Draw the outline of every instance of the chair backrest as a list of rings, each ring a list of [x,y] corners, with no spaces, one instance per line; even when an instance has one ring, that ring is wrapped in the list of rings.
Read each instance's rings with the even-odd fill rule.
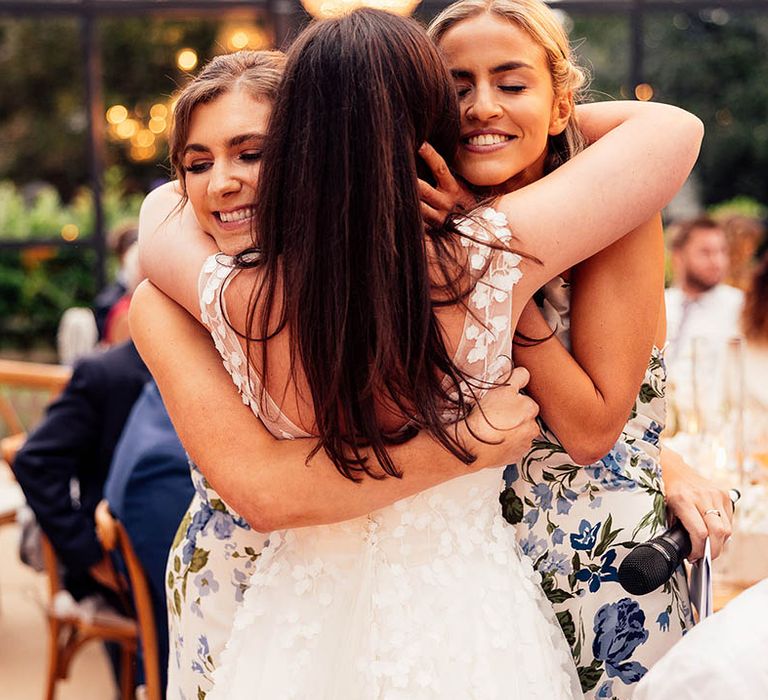
[[[0,359],[0,388],[6,388],[39,391],[48,395],[44,398],[47,402],[60,393],[71,377],[72,372],[70,368],[59,365],[7,360]],[[4,391],[0,391],[0,422],[5,424],[4,429],[0,425],[0,436],[5,433],[7,437],[0,437],[0,457],[9,467],[13,464],[16,454],[23,444],[26,438],[25,426],[11,399]],[[11,510],[0,512],[0,524],[15,522],[15,507]]]
[[[40,530],[40,543],[44,570],[48,583],[49,601],[53,601],[57,593],[63,589],[60,574],[60,568],[57,556],[50,541],[42,530]]]
[[[120,553],[126,568],[139,627],[144,663],[147,700],[162,700],[163,694],[160,677],[158,645],[153,606],[146,574],[134,550],[129,536],[122,523],[113,516],[106,500],[102,500],[96,508],[95,517],[97,535],[105,551]]]
[[[18,361],[0,359],[0,386],[9,388],[35,390],[47,393],[47,401],[59,394],[71,377],[72,369],[61,365]],[[0,392],[0,417],[6,425],[7,434],[21,434],[25,432],[25,426],[9,397]]]

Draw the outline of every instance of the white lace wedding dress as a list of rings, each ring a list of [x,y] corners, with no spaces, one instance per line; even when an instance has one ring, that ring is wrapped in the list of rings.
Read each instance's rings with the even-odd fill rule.
[[[470,473],[360,518],[335,525],[310,527],[272,533],[255,567],[207,700],[397,700],[444,699],[565,700],[582,697],[571,655],[530,562],[520,551],[512,528],[501,517],[498,499],[502,474],[502,468]],[[510,313],[512,287],[520,276],[518,256],[465,240],[472,268],[481,276],[468,304],[474,315],[468,315],[456,360],[477,378],[496,380],[506,372],[511,344]],[[238,340],[222,316],[221,296],[231,275],[225,258],[210,257],[201,276],[202,315],[242,396],[278,438],[305,437],[305,433],[290,422],[254,380],[246,381],[245,357]],[[503,241],[511,238],[503,216],[489,209],[482,214],[485,224],[464,224],[474,236],[488,241],[492,232]]]

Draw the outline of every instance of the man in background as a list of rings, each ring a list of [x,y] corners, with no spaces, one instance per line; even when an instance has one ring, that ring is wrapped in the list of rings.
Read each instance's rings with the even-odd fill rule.
[[[96,593],[107,593],[114,584],[111,567],[96,536],[94,517],[96,507],[101,499],[114,451],[130,412],[150,376],[133,343],[129,341],[103,352],[87,356],[77,363],[70,380],[60,396],[48,407],[45,417],[28,438],[14,459],[13,471],[40,526],[50,541],[64,569],[63,584],[76,601]]]
[[[119,300],[125,296],[130,285],[127,278],[130,273],[125,267],[127,251],[138,241],[138,223],[134,220],[129,220],[120,224],[111,230],[108,235],[108,242],[110,249],[116,256],[119,262],[119,267],[115,280],[100,291],[93,302],[93,311],[98,331],[98,341],[105,340],[105,335],[107,318],[111,309]]]
[[[725,232],[719,224],[707,217],[682,222],[673,228],[670,243],[675,285],[666,291],[667,327],[668,350],[666,354],[668,373],[677,405],[687,412],[696,406],[699,411],[711,413],[722,402],[729,340],[741,337],[740,320],[744,299],[743,291],[722,283],[729,271],[729,255]]]

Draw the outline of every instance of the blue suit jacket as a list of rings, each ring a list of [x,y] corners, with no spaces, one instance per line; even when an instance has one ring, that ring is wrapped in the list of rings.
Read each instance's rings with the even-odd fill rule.
[[[105,496],[113,513],[123,524],[130,537],[136,553],[146,572],[151,593],[158,636],[161,678],[164,688],[169,649],[165,586],[165,570],[168,553],[177,529],[194,493],[186,454],[173,428],[155,383],[150,381],[144,388],[130,415],[116,450],[105,489]]]

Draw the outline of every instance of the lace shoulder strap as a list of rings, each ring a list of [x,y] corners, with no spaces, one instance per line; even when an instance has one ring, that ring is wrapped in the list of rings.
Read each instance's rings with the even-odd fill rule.
[[[200,303],[201,321],[209,331],[226,368],[239,392],[243,401],[275,437],[282,439],[292,439],[298,437],[310,437],[310,434],[298,427],[280,410],[280,406],[272,399],[264,388],[257,372],[248,368],[247,359],[238,335],[227,320],[224,293],[238,271],[235,267],[233,257],[218,253],[207,258],[202,267],[198,284]]]
[[[230,375],[241,396],[244,403],[250,407],[255,414],[259,416],[257,394],[251,384],[259,379],[252,376],[249,382],[246,360],[237,335],[226,319],[223,298],[223,293],[237,272],[234,266],[232,257],[217,252],[206,259],[201,269],[198,284],[201,321],[211,334],[216,348],[222,358],[224,366]]]
[[[458,229],[463,234],[462,243],[467,249],[470,275],[476,276],[475,286],[467,301],[468,313],[465,322],[463,337],[456,354],[456,362],[475,378],[489,382],[499,381],[509,370],[511,364],[512,344],[511,314],[512,310],[512,289],[522,275],[519,265],[522,256],[506,249],[513,237],[504,214],[487,206],[460,222]],[[505,248],[492,247],[497,244]]]

